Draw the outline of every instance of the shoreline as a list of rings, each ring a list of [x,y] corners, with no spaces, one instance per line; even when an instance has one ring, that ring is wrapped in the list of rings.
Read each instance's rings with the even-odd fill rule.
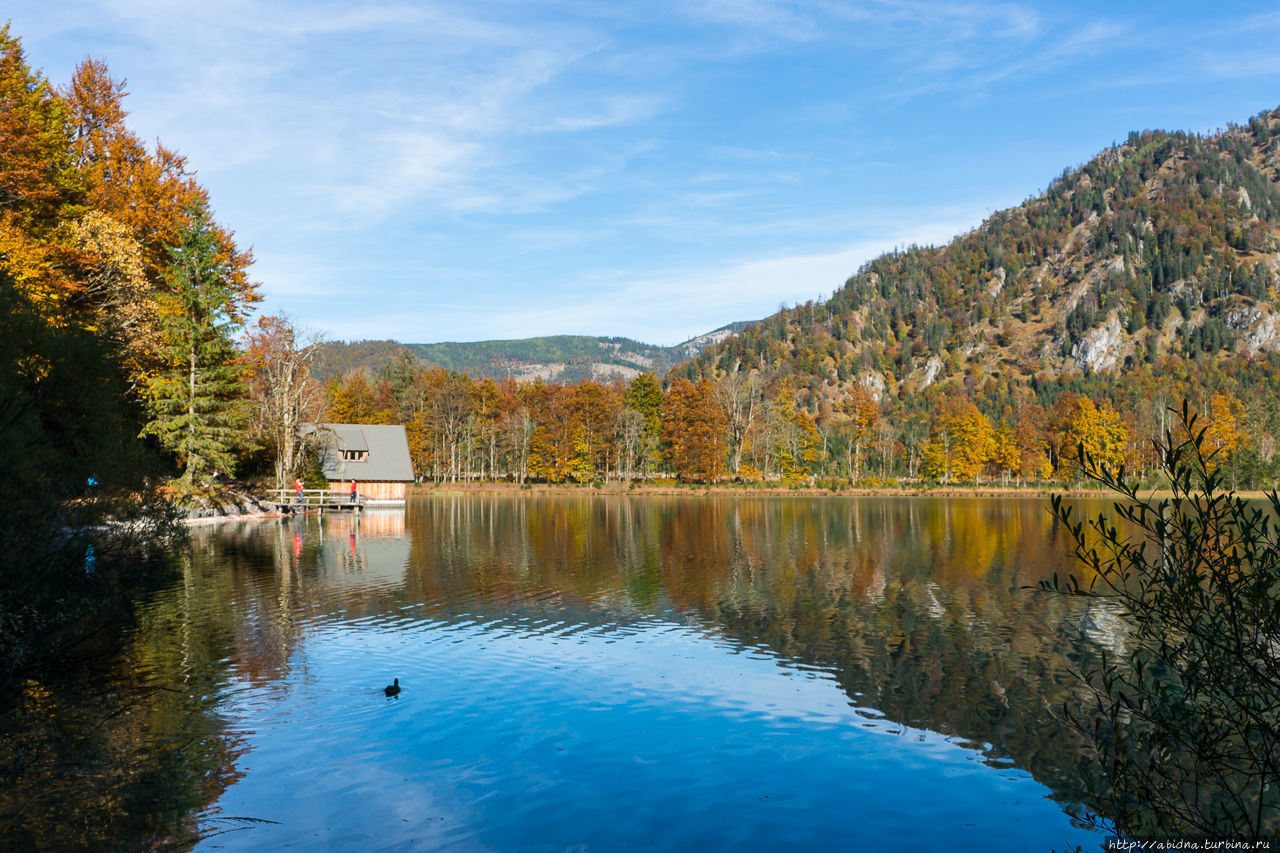
[[[266,510],[252,513],[230,514],[221,515],[217,514],[202,516],[189,516],[180,520],[180,524],[187,526],[197,526],[216,523],[280,519],[288,517],[282,513],[266,511]]]
[[[610,482],[600,486],[573,483],[446,482],[410,485],[405,496],[486,496],[518,497],[525,496],[632,497],[845,498],[969,498],[1046,500],[1055,495],[1071,499],[1120,499],[1119,495],[1109,491],[1082,489],[1056,489],[1045,487],[1000,487],[946,486],[909,488],[895,487],[852,487],[837,489],[814,487],[719,485],[637,484]],[[182,526],[191,527],[227,522],[268,521],[289,518],[290,514],[264,509],[246,512],[246,503],[233,503],[205,510],[208,514],[187,516],[179,521]],[[1247,500],[1267,500],[1267,493],[1260,490],[1239,490],[1236,495]],[[1147,500],[1173,497],[1169,491],[1153,491],[1139,495]]]
[[[228,489],[223,495],[223,501],[214,505],[189,508],[185,516],[179,519],[179,524],[189,527],[226,521],[242,521],[272,519],[286,517],[283,513],[273,510],[264,509],[260,500],[243,486],[239,485]]]
[[[699,496],[847,498],[852,497],[901,498],[1027,498],[1046,499],[1054,495],[1085,499],[1121,498],[1117,493],[1098,489],[1058,488],[1043,486],[1011,487],[990,486],[854,487],[841,488],[722,485],[637,484],[609,482],[601,486],[570,483],[458,482],[410,485],[406,495],[568,495],[591,496]],[[1267,493],[1261,490],[1237,490],[1235,495],[1250,500],[1265,500]],[[1168,490],[1152,490],[1139,496],[1158,499],[1173,496]]]
[[[434,484],[420,484],[408,487],[408,495],[568,495],[591,496],[698,496],[847,498],[852,497],[992,497],[1047,498],[1054,493],[1075,497],[1107,497],[1109,492],[1082,490],[1057,490],[1039,487],[974,487],[952,486],[908,488],[894,487],[850,487],[837,489],[805,486],[797,487],[776,486],[641,484],[610,482],[601,486],[571,483],[448,482]]]

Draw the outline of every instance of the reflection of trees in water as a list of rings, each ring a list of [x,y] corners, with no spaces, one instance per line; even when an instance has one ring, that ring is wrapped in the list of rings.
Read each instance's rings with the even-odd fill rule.
[[[892,720],[954,735],[1018,763],[1067,798],[1078,796],[1084,761],[1052,712],[1076,685],[1066,668],[1081,648],[1081,630],[1103,637],[1106,614],[1082,614],[1074,602],[1032,595],[1023,588],[1067,565],[1050,516],[1037,501],[537,497],[498,495],[435,497],[410,503],[403,539],[399,520],[375,524],[340,516],[196,530],[178,583],[149,603],[126,653],[57,674],[18,697],[0,727],[0,846],[139,847],[160,840],[181,841],[218,826],[199,816],[236,777],[242,742],[219,721],[215,704],[231,684],[283,691],[307,623],[360,618],[417,606],[433,619],[517,619],[529,630],[562,630],[640,621],[697,619],[742,644],[831,671],[854,705],[874,708]]]
[[[385,607],[387,591],[359,591],[335,602],[319,578],[344,557],[363,562],[362,553],[352,558],[347,529],[322,531],[313,519],[299,524],[225,524],[193,531],[191,547],[180,556],[176,583],[150,599],[137,615],[137,626],[125,643],[101,642],[82,657],[0,699],[0,849],[142,849],[184,844],[227,826],[206,811],[241,774],[235,765],[244,749],[242,738],[227,729],[216,708],[232,680],[280,690],[307,618],[347,606],[378,611]],[[393,535],[404,527],[394,523],[374,525],[374,534]]]
[[[698,606],[740,639],[831,670],[855,704],[871,706],[893,720],[953,735],[977,744],[989,744],[992,756],[1008,756],[1066,798],[1081,795],[1079,745],[1060,723],[1057,709],[1076,685],[1068,674],[1076,645],[1078,608],[1032,594],[1023,588],[1065,564],[1050,516],[1032,502],[957,501],[856,502],[774,510],[785,527],[787,514],[805,512],[790,528],[800,532],[792,538],[759,536],[743,546],[757,566],[750,598],[742,598],[723,585]]]
[[[854,704],[873,707],[893,720],[953,735],[977,744],[990,744],[991,755],[1010,757],[1065,796],[1080,794],[1073,742],[1057,719],[1057,709],[1073,685],[1068,675],[1076,608],[1031,594],[1022,588],[1064,564],[1048,512],[1030,502],[950,501],[763,501],[689,506],[686,521],[667,527],[666,566],[676,600],[702,612],[742,642],[831,670]],[[706,562],[685,556],[716,529],[732,530],[732,552],[702,547]]]
[[[0,842],[19,847],[140,846],[164,839],[180,842],[217,826],[201,815],[236,776],[242,742],[219,721],[215,704],[231,684],[283,691],[306,624],[424,606],[431,619],[513,618],[530,630],[561,630],[639,621],[697,619],[742,644],[831,671],[854,705],[873,708],[895,721],[947,733],[1015,761],[1067,798],[1078,796],[1084,761],[1052,712],[1075,686],[1066,669],[1080,648],[1080,631],[1105,631],[1105,614],[1082,614],[1074,602],[1035,596],[1023,588],[1067,565],[1049,513],[1033,501],[530,497],[435,497],[410,504],[404,539],[397,523],[365,526],[354,518],[301,519],[276,524],[228,525],[196,531],[178,583],[147,605],[126,654],[71,670],[27,689],[1,723]],[[65,803],[76,803],[76,818],[68,821]]]
[[[214,708],[226,675],[225,662],[234,630],[220,571],[208,572],[199,553],[182,556],[179,581],[144,607],[129,642],[69,662],[39,682],[29,681],[10,700],[0,726],[0,847],[7,849],[141,849],[188,843],[199,835],[196,816],[239,776],[234,763],[243,750],[241,739],[226,731]]]
[[[523,598],[522,607],[571,609],[575,618],[602,621],[626,617],[617,605],[641,614],[673,609],[698,613],[741,643],[832,671],[853,705],[873,707],[895,721],[954,735],[1030,771],[1064,797],[1079,797],[1084,760],[1075,740],[1058,719],[1058,709],[1076,685],[1068,670],[1081,647],[1081,611],[1076,603],[1040,597],[1024,588],[1069,567],[1051,517],[1041,502],[1025,500],[828,500],[745,498],[529,498],[488,497],[435,497],[411,506],[412,549],[408,596],[462,607],[500,607]]]

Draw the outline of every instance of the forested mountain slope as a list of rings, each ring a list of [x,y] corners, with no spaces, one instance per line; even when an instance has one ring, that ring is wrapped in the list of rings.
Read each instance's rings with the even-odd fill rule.
[[[1152,442],[1173,425],[1169,410],[1187,399],[1234,484],[1275,487],[1280,476],[1280,113],[1270,112],[1211,136],[1144,131],[1055,179],[1046,191],[940,247],[912,247],[870,261],[827,300],[799,305],[708,342],[692,359],[670,369],[661,385],[646,372],[625,383],[594,373],[566,385],[566,374],[482,373],[461,361],[430,371],[406,357],[378,374],[373,385],[358,375],[328,388],[331,410],[345,418],[379,418],[411,424],[418,468],[437,477],[500,476],[558,481],[671,474],[688,481],[912,483],[1070,483],[1080,475],[1072,460],[1078,447],[1139,477],[1156,476]],[[546,365],[541,345],[513,357]]]
[[[387,365],[408,352],[424,367],[437,367],[466,374],[474,379],[482,378],[571,382],[590,380],[631,380],[642,372],[664,373],[674,365],[696,355],[705,344],[722,340],[750,323],[734,323],[671,347],[652,345],[627,338],[559,335],[525,339],[419,344],[403,344],[393,341],[327,342],[321,346],[314,361],[313,372],[323,382],[355,371],[376,375]]]
[[[786,309],[707,349],[672,375],[713,378],[744,369],[789,376],[811,410],[840,403],[857,386],[871,389],[886,407],[914,402],[945,388],[965,392],[994,417],[1025,391],[1040,395],[1062,388],[1120,391],[1126,382],[1180,372],[1199,382],[1213,372],[1237,373],[1280,352],[1278,225],[1280,221],[1280,111],[1270,111],[1210,137],[1151,131],[1137,133],[1078,168],[1067,170],[1040,195],[999,214],[946,245],[888,253],[867,263],[827,300]]]
[[[355,372],[362,372],[374,376],[388,364],[402,357],[408,350],[404,344],[391,340],[366,340],[353,342],[323,341],[317,345],[311,361],[311,371],[315,378],[323,382],[339,378]]]
[[[427,344],[407,344],[408,348],[425,363],[468,374],[474,378],[510,378],[521,380],[579,381],[585,379],[630,379],[642,372],[667,369],[677,360],[666,355],[666,348],[643,343],[627,338],[559,335],[518,340],[498,340],[474,342],[451,342]]]

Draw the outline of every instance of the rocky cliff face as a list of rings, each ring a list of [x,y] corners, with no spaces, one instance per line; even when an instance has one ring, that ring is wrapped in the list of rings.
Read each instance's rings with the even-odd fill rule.
[[[1123,364],[1126,356],[1131,355],[1134,347],[1133,340],[1125,334],[1117,315],[1113,311],[1104,325],[1091,329],[1072,347],[1071,357],[1080,368],[1087,372],[1106,370],[1112,370]]]

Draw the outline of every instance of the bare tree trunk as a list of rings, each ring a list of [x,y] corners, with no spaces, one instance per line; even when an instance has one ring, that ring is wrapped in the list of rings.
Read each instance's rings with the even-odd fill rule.
[[[189,483],[194,484],[195,428],[195,409],[197,366],[197,355],[193,344],[189,352],[189,386],[187,436],[187,454],[185,475]]]

